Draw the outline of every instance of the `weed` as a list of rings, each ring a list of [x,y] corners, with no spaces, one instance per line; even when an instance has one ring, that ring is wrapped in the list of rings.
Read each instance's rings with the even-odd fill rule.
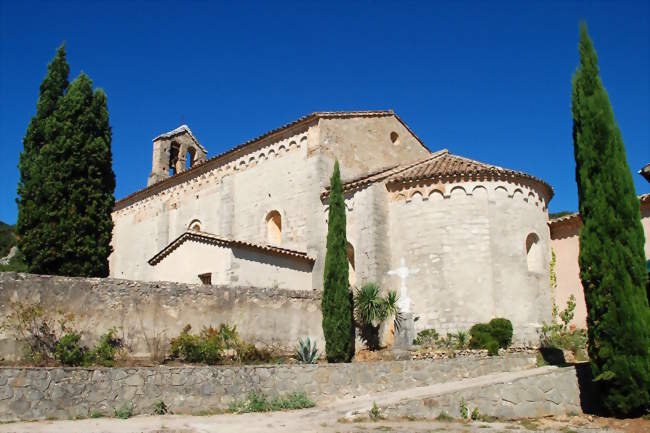
[[[258,394],[255,392],[250,392],[246,400],[236,400],[231,403],[228,408],[228,412],[235,413],[262,412],[285,410],[289,410],[307,408],[315,406],[314,402],[308,398],[304,392],[295,392],[283,397],[276,397],[269,400],[262,394]]]
[[[478,407],[475,407],[472,411],[470,416],[471,420],[473,420],[475,421],[479,419],[480,415]]]
[[[97,419],[95,418],[101,418],[105,416],[104,414],[96,410],[90,411],[89,418]]]
[[[466,421],[469,417],[469,410],[465,401],[462,397],[459,403],[459,409],[460,417]]]
[[[130,418],[133,414],[133,406],[126,403],[125,403],[118,409],[119,408],[114,408],[114,416],[117,418],[122,419],[126,419]]]
[[[165,401],[159,400],[154,403],[153,408],[153,413],[157,415],[164,415],[168,413],[168,408],[164,402]]]
[[[451,416],[445,411],[441,411],[439,415],[435,418],[437,421],[446,422],[450,422],[454,421],[454,418]]]
[[[381,415],[380,411],[375,401],[373,401],[373,405],[369,411],[369,415],[371,420],[376,421],[380,419]]]
[[[537,420],[531,419],[522,419],[519,424],[528,430],[533,430],[531,431],[539,430],[539,426],[537,422]]]

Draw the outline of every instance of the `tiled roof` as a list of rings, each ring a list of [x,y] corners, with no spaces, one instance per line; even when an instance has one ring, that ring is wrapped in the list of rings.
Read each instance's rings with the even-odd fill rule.
[[[451,154],[445,149],[434,153],[425,158],[412,163],[389,167],[374,173],[368,174],[346,181],[343,185],[343,190],[348,191],[361,188],[372,183],[383,181],[388,184],[395,183],[408,183],[426,179],[439,180],[447,180],[460,179],[464,180],[483,179],[504,179],[521,178],[530,180],[540,183],[547,191],[547,201],[553,197],[553,188],[542,180],[523,172],[507,169]],[[322,195],[326,197],[329,191],[327,189]]]
[[[195,177],[208,171],[217,166],[228,158],[238,153],[245,154],[249,147],[272,135],[276,134],[297,126],[302,125],[321,118],[381,117],[394,116],[418,141],[427,150],[426,146],[404,122],[397,116],[393,110],[368,110],[370,111],[316,112],[306,115],[236,146],[226,151],[214,156],[203,162],[196,164],[188,170],[179,173],[126,196],[116,202],[114,210],[118,210],[126,207],[144,198],[157,193],[177,184]],[[182,132],[181,128],[185,127],[189,131],[185,124],[175,130],[156,138],[171,134],[178,130]]]
[[[581,218],[578,212],[575,212],[570,214],[549,220],[548,224],[551,228],[571,223],[578,223],[582,224]],[[646,206],[650,205],[650,193],[637,196],[642,206]]]
[[[233,246],[246,248],[266,253],[278,255],[289,256],[301,259],[311,263],[315,263],[315,259],[307,255],[307,253],[285,248],[264,244],[260,244],[221,237],[210,233],[195,231],[186,231],[174,240],[154,256],[147,262],[151,265],[155,265],[161,261],[186,241],[196,241],[220,246],[229,247]]]

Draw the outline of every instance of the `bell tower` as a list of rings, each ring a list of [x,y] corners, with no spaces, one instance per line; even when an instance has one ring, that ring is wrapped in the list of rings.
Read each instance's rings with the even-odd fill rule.
[[[159,135],[153,139],[153,151],[152,170],[148,179],[147,186],[152,185],[169,177],[187,170],[197,163],[204,162],[207,157],[207,151],[196,139],[187,125],[181,125],[181,126],[169,132]]]

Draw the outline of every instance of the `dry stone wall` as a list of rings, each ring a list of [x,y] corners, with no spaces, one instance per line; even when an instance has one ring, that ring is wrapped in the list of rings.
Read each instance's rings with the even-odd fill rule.
[[[324,348],[321,324],[320,297],[316,292],[304,290],[265,289],[225,286],[199,285],[162,282],[143,282],[115,279],[58,277],[15,273],[0,273],[0,315],[6,315],[14,302],[40,304],[50,312],[61,310],[75,315],[77,328],[82,332],[84,344],[94,345],[100,336],[113,326],[120,327],[133,356],[149,356],[154,342],[159,341],[164,345],[173,336],[177,335],[188,322],[196,332],[204,326],[226,323],[236,325],[240,336],[249,341],[262,344],[272,344],[290,350],[295,346],[298,338],[308,336]],[[13,360],[21,353],[13,337],[0,332],[0,359]]]
[[[134,414],[152,413],[152,405],[160,399],[175,413],[194,413],[226,408],[232,400],[245,398],[251,390],[271,396],[303,391],[312,399],[318,402],[338,397],[357,396],[380,391],[397,390],[505,371],[518,371],[535,366],[535,356],[518,354],[503,357],[340,364],[195,367],[105,368],[0,368],[0,421],[79,417],[85,417],[96,411],[109,415],[125,404],[132,407]]]

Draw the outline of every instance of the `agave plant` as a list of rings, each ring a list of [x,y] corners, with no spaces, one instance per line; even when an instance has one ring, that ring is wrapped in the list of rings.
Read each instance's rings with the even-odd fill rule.
[[[299,337],[298,344],[295,350],[296,350],[296,357],[300,363],[313,364],[317,362],[318,356],[318,351],[317,347],[316,342],[312,342],[308,336],[305,340]]]

